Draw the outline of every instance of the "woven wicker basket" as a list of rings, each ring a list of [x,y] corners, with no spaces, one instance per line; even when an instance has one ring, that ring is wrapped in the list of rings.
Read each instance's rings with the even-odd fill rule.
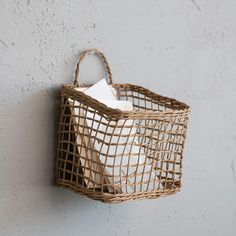
[[[58,186],[67,188],[96,200],[112,203],[138,199],[151,199],[172,194],[180,190],[181,185],[183,152],[190,109],[186,104],[170,98],[162,96],[140,86],[129,84],[113,84],[111,70],[106,58],[102,52],[96,49],[90,49],[81,53],[75,73],[74,83],[61,86],[61,108],[56,169],[56,182]],[[123,111],[111,108],[96,100],[80,91],[74,89],[80,87],[78,83],[79,67],[85,56],[94,54],[101,58],[105,66],[109,84],[116,92],[119,100],[128,100],[132,102],[134,111]],[[90,120],[90,126],[86,121]]]

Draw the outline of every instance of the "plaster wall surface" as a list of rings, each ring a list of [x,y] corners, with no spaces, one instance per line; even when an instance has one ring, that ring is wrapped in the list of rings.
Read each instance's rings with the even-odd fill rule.
[[[105,0],[29,1],[0,0],[0,236],[9,236],[47,235],[51,236],[70,235],[98,236],[111,235],[132,235],[136,236],[151,235],[236,236],[236,67],[236,1],[232,0],[177,0],[165,1]],[[80,51],[90,47],[97,47],[103,49],[111,63],[115,82],[139,84],[161,94],[185,101],[192,109],[185,152],[184,163],[183,190],[176,195],[155,200],[137,201],[115,205],[103,204],[55,186],[53,173],[55,154],[55,144],[59,107],[58,90],[61,84],[70,82]],[[95,57],[90,57],[83,63],[81,71],[81,82],[96,82],[104,75],[101,65]]]

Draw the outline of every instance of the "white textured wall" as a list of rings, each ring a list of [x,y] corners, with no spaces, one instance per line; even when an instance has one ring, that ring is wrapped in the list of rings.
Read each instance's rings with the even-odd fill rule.
[[[108,0],[40,1],[32,0],[24,1],[0,0],[0,235],[47,235],[51,236],[70,235],[100,236],[109,235],[151,235],[232,236],[236,235],[236,74],[236,0],[172,0],[168,1]],[[131,202],[118,205],[105,205],[54,186],[53,171],[54,161],[56,125],[58,114],[57,92],[60,84],[69,82],[80,50],[90,47],[98,47],[104,50],[111,61],[115,82],[128,82],[142,85],[159,93],[185,101],[192,107],[184,164],[184,185],[182,191],[176,195],[162,199]],[[102,76],[101,65],[93,58],[83,65],[83,81],[96,81]]]

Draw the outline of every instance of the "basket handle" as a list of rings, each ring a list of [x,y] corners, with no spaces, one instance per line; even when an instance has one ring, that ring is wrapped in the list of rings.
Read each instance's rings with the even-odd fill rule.
[[[79,85],[78,80],[80,68],[80,65],[85,57],[89,55],[93,55],[93,54],[97,55],[101,59],[104,64],[106,71],[106,73],[108,76],[107,80],[108,84],[112,84],[113,83],[112,78],[112,74],[109,63],[108,62],[106,57],[103,52],[98,49],[87,49],[80,53],[80,57],[76,67],[75,74],[73,81],[74,85]]]

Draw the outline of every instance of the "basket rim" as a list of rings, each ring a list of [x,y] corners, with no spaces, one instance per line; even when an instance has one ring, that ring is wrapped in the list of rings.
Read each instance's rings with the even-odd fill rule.
[[[187,117],[191,110],[191,108],[185,103],[169,97],[160,95],[152,91],[141,86],[127,83],[123,84],[115,83],[110,85],[115,88],[120,88],[124,87],[125,88],[129,87],[132,91],[140,93],[151,98],[156,101],[163,100],[165,100],[169,103],[162,103],[166,106],[172,110],[166,111],[158,111],[154,110],[140,111],[123,111],[109,107],[88,95],[87,95],[80,91],[75,90],[74,88],[85,87],[93,85],[94,84],[88,83],[80,85],[75,85],[71,83],[61,85],[61,95],[72,99],[82,103],[87,106],[97,110],[100,115],[105,115],[112,119],[118,119],[123,118],[121,119],[139,118],[143,119],[147,118],[148,119],[153,118],[162,120],[168,120],[175,119],[179,117]]]

